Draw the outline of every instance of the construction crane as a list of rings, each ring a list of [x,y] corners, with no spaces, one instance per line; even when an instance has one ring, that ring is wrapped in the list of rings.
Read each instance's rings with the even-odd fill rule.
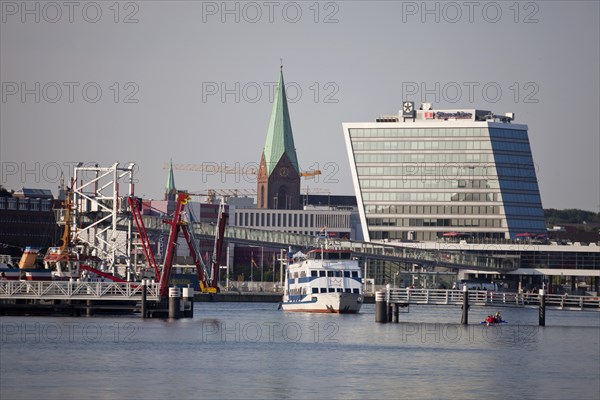
[[[321,171],[319,170],[315,170],[311,171],[301,172],[300,175],[302,177],[308,178],[309,177],[313,177],[319,175],[321,175]]]
[[[166,296],[172,270],[173,262],[176,251],[176,244],[180,231],[182,232],[187,244],[198,274],[201,293],[219,293],[218,282],[219,264],[224,242],[224,231],[228,215],[223,204],[219,210],[219,217],[216,228],[212,264],[212,275],[208,270],[202,259],[198,243],[188,221],[183,220],[185,207],[191,196],[185,192],[179,192],[176,199],[176,207],[172,218],[163,220],[170,228],[162,271],[158,268],[141,215],[139,204],[139,199],[132,197],[128,199],[129,206],[139,234],[145,256],[148,263],[155,271],[155,276],[159,283],[161,296]]]
[[[215,204],[218,196],[223,198],[244,196],[247,197],[256,197],[257,193],[256,189],[209,189],[205,192],[187,192],[191,196],[201,196],[205,197],[205,201],[210,204]],[[302,188],[301,192],[303,195],[316,194],[331,194],[330,190],[322,188],[311,188],[307,187]]]
[[[205,201],[210,204],[215,204],[218,195],[223,198],[232,197],[238,197],[242,196],[251,197],[256,196],[256,189],[209,189],[204,192],[187,192],[191,196],[196,196],[205,197]]]
[[[173,164],[172,166],[174,170],[185,171],[190,171],[201,172],[209,174],[233,174],[249,176],[253,176],[258,175],[258,168],[252,165],[248,166],[242,166],[237,164],[232,167],[222,163],[218,165],[215,163],[204,163],[202,164]],[[319,170],[313,170],[311,171],[300,172],[300,176],[306,178],[312,178],[323,173]],[[171,164],[164,163],[163,169],[171,169]]]
[[[219,207],[218,222],[215,228],[215,236],[214,247],[212,257],[212,287],[216,288],[218,283],[219,270],[220,266],[220,260],[222,255],[222,251],[224,242],[224,236],[228,215],[225,209],[225,204],[222,200]]]

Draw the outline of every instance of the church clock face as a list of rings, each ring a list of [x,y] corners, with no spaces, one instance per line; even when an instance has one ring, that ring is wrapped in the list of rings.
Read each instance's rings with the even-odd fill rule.
[[[281,167],[279,171],[279,175],[282,177],[287,177],[289,175],[289,171],[287,167]]]

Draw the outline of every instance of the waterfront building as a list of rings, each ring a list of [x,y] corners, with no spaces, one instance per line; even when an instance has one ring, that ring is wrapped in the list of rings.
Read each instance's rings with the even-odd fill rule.
[[[515,239],[521,234],[542,235],[546,233],[544,217],[528,135],[528,125],[514,123],[514,114],[496,115],[489,111],[460,109],[434,111],[429,103],[415,111],[413,102],[406,102],[398,115],[378,118],[375,122],[343,123],[343,129],[365,240],[406,241],[434,241],[445,237],[462,236],[494,241],[500,239]]]
[[[54,245],[63,229],[57,225],[53,210],[54,206],[59,207],[59,202],[55,200],[51,191],[46,189],[23,188],[8,196],[0,196],[0,245],[3,249],[1,253],[6,253],[15,256],[19,256],[23,248],[30,246],[42,248]]]
[[[285,210],[250,208],[252,209],[238,209],[234,211],[232,218],[232,225],[236,226],[273,231],[279,231],[313,236],[327,233],[330,237],[347,239],[354,238],[351,225],[352,208],[345,207],[325,206],[306,206],[301,210]]]

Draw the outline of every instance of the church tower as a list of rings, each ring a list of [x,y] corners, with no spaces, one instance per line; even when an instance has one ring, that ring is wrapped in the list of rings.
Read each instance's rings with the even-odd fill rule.
[[[257,198],[257,207],[263,209],[300,209],[300,171],[295,150],[289,113],[282,70],[281,69],[266,140],[261,158],[258,175]]]
[[[169,201],[175,201],[177,196],[177,191],[175,187],[175,183],[173,171],[172,161],[171,159],[169,172],[168,174],[167,181],[165,189],[164,200]]]

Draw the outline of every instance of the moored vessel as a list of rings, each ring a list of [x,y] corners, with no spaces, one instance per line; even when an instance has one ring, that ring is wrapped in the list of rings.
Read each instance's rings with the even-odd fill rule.
[[[18,264],[17,265],[13,265],[11,257],[7,255],[0,255],[0,278],[7,280],[26,280],[30,281],[45,280],[52,280],[51,271],[36,267],[36,260],[40,249],[31,247],[26,247]]]
[[[353,259],[351,251],[321,248],[309,251],[306,255],[300,253],[294,254],[293,262],[289,264],[286,273],[286,280],[281,308],[285,311],[332,313],[358,313],[363,303],[363,295],[360,268],[357,260]]]

